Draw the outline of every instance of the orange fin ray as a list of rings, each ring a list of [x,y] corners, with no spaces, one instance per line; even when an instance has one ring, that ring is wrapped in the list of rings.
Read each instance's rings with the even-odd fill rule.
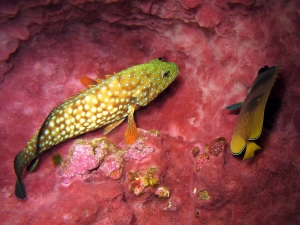
[[[134,118],[134,109],[136,109],[132,106],[129,106],[128,120],[128,124],[124,137],[126,145],[130,145],[134,143],[138,137],[138,130],[135,123]]]

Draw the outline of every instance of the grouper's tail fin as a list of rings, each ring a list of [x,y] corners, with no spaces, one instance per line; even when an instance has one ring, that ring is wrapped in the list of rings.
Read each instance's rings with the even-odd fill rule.
[[[23,152],[18,153],[14,160],[14,169],[17,176],[17,180],[16,184],[15,191],[16,196],[20,199],[25,199],[26,197],[26,193],[24,185],[22,181],[22,177],[24,169],[28,166],[27,165],[31,163],[35,157],[35,155],[30,152],[26,150],[21,151]]]
[[[16,183],[15,192],[16,197],[20,199],[25,199],[26,197],[26,193],[24,185],[22,181],[22,180],[17,179]]]

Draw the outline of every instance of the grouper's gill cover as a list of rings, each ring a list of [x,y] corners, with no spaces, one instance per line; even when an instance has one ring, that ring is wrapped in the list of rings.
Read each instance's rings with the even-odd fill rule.
[[[15,157],[14,164],[15,171],[17,178],[15,193],[18,198],[23,199],[27,196],[22,180],[23,170],[31,163],[30,171],[34,170],[42,153],[48,150],[52,147],[66,140],[93,130],[106,126],[104,133],[108,133],[117,126],[122,123],[125,118],[128,117],[128,126],[125,135],[125,140],[126,144],[131,144],[137,137],[137,131],[134,120],[133,112],[140,107],[145,106],[172,83],[177,76],[178,72],[178,68],[176,64],[155,59],[146,64],[142,64],[128,68],[111,76],[104,80],[97,80],[97,85],[90,85],[88,89],[70,98],[62,104],[52,110],[41,127],[27,144],[25,148]]]

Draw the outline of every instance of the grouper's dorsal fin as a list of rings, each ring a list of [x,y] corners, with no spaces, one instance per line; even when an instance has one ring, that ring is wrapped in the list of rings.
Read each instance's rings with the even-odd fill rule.
[[[108,79],[114,75],[105,75],[105,79]]]
[[[80,81],[83,85],[87,87],[91,85],[97,85],[97,81],[91,78],[86,76],[82,76],[80,79]]]
[[[87,87],[87,89],[95,87],[95,86],[100,84],[104,82],[103,81],[112,77],[114,75],[105,75],[105,79],[99,79],[101,78],[93,79],[92,78],[85,76],[81,77],[80,81],[83,85]],[[82,92],[86,91],[84,90],[80,91]]]

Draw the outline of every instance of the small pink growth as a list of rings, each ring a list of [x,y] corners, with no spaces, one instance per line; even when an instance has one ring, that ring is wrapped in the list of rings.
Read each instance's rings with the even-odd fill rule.
[[[208,154],[206,153],[198,155],[195,159],[195,163],[194,168],[196,172],[197,170],[197,172],[201,170],[202,166],[206,163],[209,162],[210,159]]]
[[[173,211],[173,212],[177,210],[177,206],[174,202],[170,201],[169,201],[167,206],[162,209],[164,210]]]
[[[218,154],[223,151],[225,147],[226,143],[226,139],[223,137],[219,137],[221,138],[218,138],[212,141],[208,144],[206,146],[207,151],[212,155],[216,156],[220,155]]]
[[[163,186],[161,187],[159,187],[155,192],[156,195],[160,198],[169,198],[170,196],[170,192],[168,188]]]
[[[154,148],[150,147],[144,145],[144,141],[143,139],[139,139],[132,145],[131,145],[129,149],[125,152],[124,157],[125,160],[133,159],[134,160],[138,160],[140,161],[145,158],[151,153],[154,152]]]
[[[200,149],[196,146],[192,149],[192,153],[194,158],[198,156],[200,152]]]
[[[121,175],[122,177],[123,165],[123,159],[121,154],[115,153],[116,154],[112,154],[105,157],[99,169],[104,172],[105,175],[113,179],[120,179]]]
[[[153,178],[152,174],[156,172],[157,171],[156,167],[152,167],[146,170],[140,170],[136,172],[134,171],[130,171],[129,175],[130,175],[131,190],[133,191],[136,196],[137,196],[141,195],[146,187],[150,185],[150,186],[154,186],[158,184],[159,182],[160,181],[156,178]]]
[[[142,179],[138,179],[134,180],[131,182],[132,190],[136,196],[138,196],[142,194],[144,190],[148,185],[146,187],[143,183]]]
[[[14,192],[13,186],[7,186],[9,187],[4,187],[1,191],[5,198],[10,198]]]

